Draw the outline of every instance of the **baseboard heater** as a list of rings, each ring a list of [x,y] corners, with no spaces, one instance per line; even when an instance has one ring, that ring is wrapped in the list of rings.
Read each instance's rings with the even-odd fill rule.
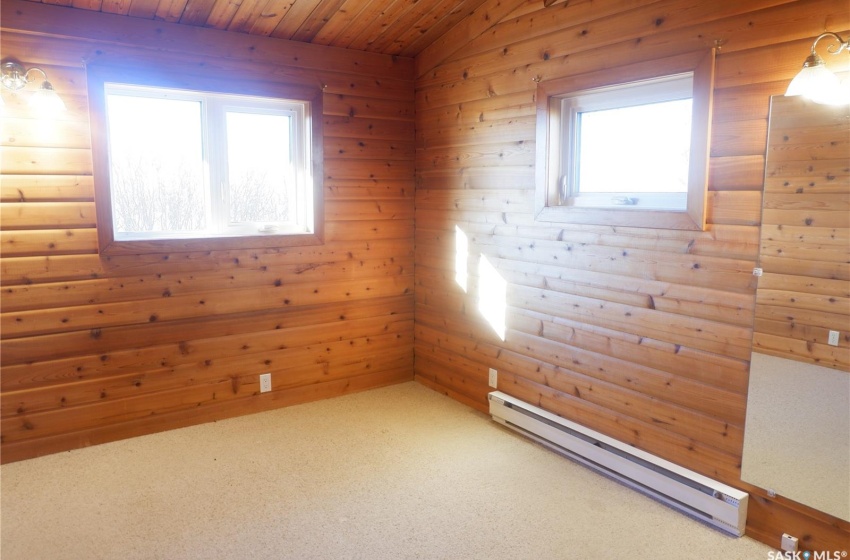
[[[615,479],[689,515],[736,536],[744,536],[748,501],[748,494],[657,457],[524,402],[501,392],[490,392],[489,397],[489,410],[494,420],[568,457]]]

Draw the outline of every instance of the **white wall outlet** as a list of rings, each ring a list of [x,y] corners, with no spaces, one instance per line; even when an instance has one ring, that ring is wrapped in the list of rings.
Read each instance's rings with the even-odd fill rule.
[[[788,552],[798,552],[798,538],[787,534],[783,534],[781,540],[781,550]]]
[[[829,332],[828,339],[828,344],[832,346],[838,346],[839,342],[839,331],[830,330]]]
[[[265,373],[259,375],[260,381],[260,393],[272,391],[271,373]]]
[[[493,388],[497,388],[497,370],[493,368],[489,368],[489,386]]]

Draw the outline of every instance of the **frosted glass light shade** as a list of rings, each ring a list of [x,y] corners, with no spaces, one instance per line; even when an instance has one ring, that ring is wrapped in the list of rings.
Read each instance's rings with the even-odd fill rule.
[[[811,66],[805,66],[790,83],[786,91],[785,96],[794,96],[801,95],[817,103],[826,104],[836,104],[849,103],[850,99],[842,99],[841,84],[837,76],[829,70],[822,64]]]
[[[55,114],[66,110],[65,104],[53,89],[49,82],[44,82],[41,88],[34,93],[30,99],[29,104],[31,107],[44,114]]]

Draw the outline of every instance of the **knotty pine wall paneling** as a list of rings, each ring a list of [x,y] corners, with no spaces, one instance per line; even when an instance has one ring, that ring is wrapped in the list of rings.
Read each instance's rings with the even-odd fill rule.
[[[850,136],[847,132],[850,122],[850,105],[830,106],[815,105],[800,98],[779,96],[772,99],[773,110],[768,140],[761,238],[760,262],[766,271],[759,280],[755,310],[754,351],[792,360],[804,361],[850,373],[850,296]],[[837,346],[827,344],[829,329],[837,329],[840,334]]]
[[[716,479],[751,491],[749,534],[778,547],[782,531],[796,534],[806,550],[846,550],[850,524],[783,499],[769,500],[765,491],[742,483],[740,473],[756,284],[752,271],[757,262],[770,95],[782,94],[809,52],[813,38],[826,29],[844,34],[850,27],[850,8],[845,0],[760,0],[704,2],[693,0],[567,2],[544,8],[542,2],[490,0],[416,58],[416,74],[415,369],[418,382],[485,411],[489,367],[498,369],[498,389]],[[541,223],[533,219],[536,82],[626,65],[718,46],[707,202],[708,228],[703,232]],[[479,278],[479,262],[486,258],[505,286],[505,340],[485,321],[477,300],[487,278]],[[458,264],[458,230],[467,244],[468,258]],[[836,70],[847,69],[846,57],[826,61]],[[469,274],[464,288],[456,277],[458,266]],[[501,305],[491,298],[485,307]]]
[[[27,108],[24,97],[3,92],[6,107],[2,117],[0,236],[2,279],[2,382],[2,461],[9,461],[375,387],[413,379],[413,216],[414,93],[412,60],[88,12],[28,2],[2,2],[2,54],[44,69],[69,110],[55,119],[41,119]],[[324,157],[325,239],[322,245],[276,249],[100,256],[97,248],[86,81],[83,61],[105,58],[160,62],[191,72],[238,70],[254,79],[326,87],[324,97]],[[272,373],[273,392],[259,394],[258,374]]]

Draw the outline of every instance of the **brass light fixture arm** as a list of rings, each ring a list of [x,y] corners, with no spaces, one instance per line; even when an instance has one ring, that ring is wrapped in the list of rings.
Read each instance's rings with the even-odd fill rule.
[[[814,40],[811,50],[812,55],[817,56],[816,51],[816,47],[819,41],[824,38],[829,37],[836,39],[838,42],[838,46],[837,50],[833,50],[834,44],[830,44],[826,51],[834,55],[839,54],[842,50],[847,49],[850,53],[850,41],[844,41],[838,34],[831,32],[824,32]]]
[[[47,77],[45,72],[41,69],[37,67],[33,67],[26,69],[20,63],[13,61],[9,61],[2,64],[2,84],[8,89],[15,91],[19,90],[26,86],[30,81],[29,76],[31,72],[39,72],[43,77],[44,82],[47,82]]]

